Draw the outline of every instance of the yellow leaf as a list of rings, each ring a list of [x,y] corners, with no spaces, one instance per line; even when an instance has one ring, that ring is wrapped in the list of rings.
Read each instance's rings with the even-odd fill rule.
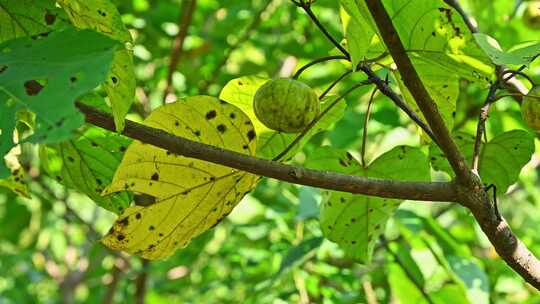
[[[5,187],[11,190],[17,194],[21,196],[26,198],[30,198],[29,191],[26,182],[26,174],[24,170],[18,160],[17,156],[21,154],[21,149],[19,145],[10,151],[4,158],[5,159],[0,158],[0,161],[6,161],[7,166],[11,172],[11,176],[4,179],[0,179],[0,187]]]
[[[178,249],[185,247],[192,239],[216,225],[228,215],[245,194],[253,188],[257,181],[257,176],[227,167],[191,158],[184,157],[150,145],[135,141],[127,150],[110,186],[104,190],[104,194],[127,190],[155,197],[156,202],[148,206],[132,206],[125,210],[102,241],[107,246],[116,250],[121,250],[149,259],[157,259],[170,256]],[[196,96],[157,108],[143,123],[149,126],[159,128],[176,135],[245,154],[255,155],[256,144],[254,127],[248,117],[238,108],[213,97],[203,96]]]

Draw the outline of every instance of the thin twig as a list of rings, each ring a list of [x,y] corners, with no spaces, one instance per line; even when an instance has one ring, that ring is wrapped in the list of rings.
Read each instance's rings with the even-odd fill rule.
[[[444,0],[448,5],[457,11],[462,18],[469,29],[473,33],[479,33],[478,27],[474,25],[471,19],[464,10],[461,6],[458,0]],[[517,79],[508,79],[508,84],[510,85],[510,89],[514,92],[522,93],[524,95],[526,89],[522,82]],[[506,69],[504,65],[495,65],[497,71],[498,81],[502,81],[501,80],[502,73],[498,72],[503,71]],[[519,102],[521,101],[519,95],[515,95],[514,99]]]
[[[460,15],[469,29],[472,33],[478,33],[478,28],[474,25],[472,21],[463,9],[457,0],[444,0],[447,4],[456,10]]]
[[[338,42],[334,38],[327,30],[318,19],[311,9],[311,3],[309,2],[302,2],[299,6],[304,10],[319,29],[330,42],[348,59],[352,58],[351,57],[348,51]]]
[[[122,269],[116,265],[116,262],[110,272],[111,277],[111,282],[107,285],[107,289],[104,297],[103,298],[102,304],[110,304],[114,303],[114,295],[115,297],[117,287],[121,277],[123,274]]]
[[[485,102],[480,111],[478,120],[477,129],[474,148],[472,162],[472,170],[478,174],[481,145],[482,137],[485,131],[485,123],[488,117],[489,110],[491,105],[495,100],[496,96],[496,93],[499,88],[499,84],[497,82],[491,86],[487,97]]]
[[[404,111],[426,134],[435,142],[437,142],[437,138],[431,129],[410,107],[397,93],[392,90],[384,80],[377,76],[369,66],[370,65],[362,64],[359,67],[377,87],[379,91],[392,100],[394,104]]]
[[[362,167],[366,168],[365,155],[365,151],[367,139],[368,131],[368,127],[371,111],[372,106],[374,99],[374,97],[378,89],[376,87],[371,93],[367,108],[365,113],[365,117],[363,125],[363,132],[361,150],[361,161]]]
[[[352,70],[349,70],[347,71],[341,75],[328,86],[323,93],[319,96],[319,100],[321,100],[341,81],[352,73]]]
[[[319,58],[316,59],[306,64],[296,71],[292,78],[294,79],[298,79],[301,74],[307,69],[312,66],[317,64],[320,63],[333,60],[337,60],[342,59],[347,60],[348,58],[344,56],[340,55],[334,55],[332,56],[327,56]]]
[[[526,65],[522,65],[518,70],[507,70],[503,71],[501,77],[504,77],[503,82],[507,82],[517,75],[519,75],[528,80],[531,85],[535,86],[536,84],[532,78],[526,74],[521,71],[525,68],[526,68]],[[511,74],[507,77],[505,77],[503,76],[506,74]]]
[[[142,267],[141,271],[137,276],[135,280],[135,303],[138,304],[144,304],[145,302],[145,297],[147,288],[148,272],[149,265],[150,261],[146,259],[142,259]]]
[[[170,61],[167,74],[166,81],[166,85],[163,96],[163,102],[165,102],[169,94],[171,94],[174,90],[172,83],[174,73],[179,62],[182,52],[185,39],[187,36],[189,27],[191,23],[193,14],[195,10],[196,6],[196,0],[183,0],[181,8],[180,16],[178,21],[179,31],[174,40],[173,45],[171,50]]]
[[[336,105],[345,97],[356,89],[371,83],[368,79],[353,86],[339,96],[322,112],[307,126],[303,129],[300,133],[283,151],[273,158],[274,161],[278,161],[282,159],[295,145],[299,143],[302,138],[304,138],[307,133]]]

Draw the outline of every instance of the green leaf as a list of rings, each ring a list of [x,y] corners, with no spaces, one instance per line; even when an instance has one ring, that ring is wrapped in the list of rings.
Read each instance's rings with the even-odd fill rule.
[[[84,123],[83,115],[75,108],[73,101],[79,96],[93,89],[104,81],[109,70],[116,42],[107,37],[88,30],[78,31],[71,28],[64,31],[54,32],[46,37],[36,40],[28,38],[22,38],[5,42],[0,45],[0,60],[2,67],[0,75],[0,111],[2,115],[13,113],[19,109],[26,108],[36,113],[36,123],[34,134],[26,140],[33,142],[52,143],[65,140],[73,136],[73,131]],[[2,142],[0,146],[0,155],[4,155],[14,145],[10,138],[13,131],[15,116],[11,115],[9,121],[2,124]],[[4,166],[0,162],[0,177],[6,176],[7,172]]]
[[[446,126],[450,129],[453,127],[456,110],[456,103],[459,93],[459,79],[456,75],[441,73],[441,71],[432,69],[432,65],[424,62],[416,62],[415,68],[419,74],[428,92],[435,102]],[[397,82],[404,99],[419,116],[425,121],[425,119],[414,98],[404,83],[401,75],[398,70],[394,72]]]
[[[246,76],[229,81],[220,94],[220,98],[240,108],[250,119],[254,124],[257,135],[257,156],[268,159],[272,159],[283,151],[288,145],[294,141],[298,134],[290,134],[277,132],[268,128],[261,123],[256,116],[253,109],[253,98],[257,89],[265,83],[268,79],[252,76]],[[326,130],[343,116],[346,106],[345,100],[340,100],[317,124],[288,152],[281,159],[287,159],[295,155],[312,136],[318,133]],[[332,96],[327,96],[321,102],[321,113],[338,97]]]
[[[20,236],[22,231],[29,226],[32,214],[28,209],[26,205],[22,204],[19,200],[14,197],[8,198],[7,201],[0,205],[1,214],[0,219],[0,224],[2,228],[0,231],[0,239],[8,241],[13,244],[18,244],[20,240]]]
[[[344,10],[341,13],[341,17],[348,50],[351,55],[352,64],[354,68],[362,61],[369,58],[368,56],[374,57],[385,52],[384,46],[380,42],[371,24],[368,23],[369,19],[362,17],[362,14],[355,1],[349,0],[339,0]]]
[[[127,193],[123,193],[102,197],[101,193],[106,186],[111,183],[114,174],[120,162],[124,152],[132,141],[122,136],[96,127],[91,127],[80,136],[73,140],[54,145],[42,146],[40,150],[40,159],[48,174],[67,187],[80,191],[87,195],[100,206],[115,213],[120,213],[131,204],[131,197]]]
[[[449,276],[456,284],[457,291],[469,300],[463,303],[489,303],[489,281],[487,275],[473,258],[466,244],[461,243],[450,234],[447,228],[443,227],[433,218],[420,216],[411,212],[407,215],[419,221],[421,229],[413,228],[405,222],[412,220],[400,216],[399,221],[402,227],[402,235],[406,238],[408,243],[418,242],[430,250],[431,254],[435,256],[438,264],[444,268]]]
[[[459,279],[461,285],[463,285],[470,303],[486,304],[490,303],[489,290],[489,280],[487,274],[469,257],[465,257],[448,255],[446,258],[452,271]]]
[[[498,194],[504,194],[510,185],[514,184],[518,179],[521,170],[530,160],[534,151],[534,137],[528,132],[521,130],[513,130],[499,135],[482,145],[479,163],[479,173],[485,185],[496,184]],[[459,132],[453,136],[460,150],[464,155],[469,163],[471,164],[474,147],[474,136]],[[446,159],[440,149],[433,144],[430,147],[430,158],[434,169],[446,172],[452,176],[454,175]]]
[[[3,159],[2,164],[4,160],[12,175],[6,178],[0,179],[0,187],[4,187],[9,189],[15,193],[26,198],[31,198],[28,189],[26,173],[24,169],[19,162],[18,157],[21,153],[20,147],[16,147],[11,149],[7,155]]]
[[[155,197],[155,203],[148,206],[133,206],[125,210],[102,241],[107,246],[116,250],[121,250],[150,259],[157,259],[170,256],[178,249],[186,247],[192,239],[216,225],[228,215],[245,194],[253,188],[258,180],[257,176],[223,166],[174,154],[159,148],[136,141],[129,146],[110,186],[105,189],[104,194],[127,190]],[[162,129],[172,134],[253,156],[256,150],[255,130],[248,117],[241,110],[214,97],[196,96],[160,107],[151,113],[144,123],[149,126]]]
[[[458,13],[449,6],[439,1],[411,0],[399,0],[384,2],[387,12],[392,18],[393,23],[408,54],[415,65],[421,62],[427,66],[431,65],[430,72],[451,75],[457,74],[461,77],[474,81],[484,82],[487,77],[493,77],[494,69],[489,59],[477,45],[472,34]]]
[[[0,179],[0,187],[4,187],[9,189],[15,193],[26,198],[30,198],[30,194],[28,192],[28,188],[26,182],[26,178],[24,170],[22,168],[19,168],[11,170],[11,176],[4,179]]]
[[[375,242],[384,229],[386,222],[403,200],[380,198],[334,191],[328,191],[328,198],[321,206],[321,213],[320,217],[321,225],[324,235],[330,240],[336,242],[345,250],[346,254],[362,263],[369,263]],[[311,155],[306,164],[309,168],[328,170],[348,174],[376,178],[415,181],[430,180],[428,161],[426,156],[420,149],[406,146],[398,146],[378,157],[367,168],[363,168],[349,153],[328,147],[324,147],[317,150]]]
[[[124,119],[130,108],[134,100],[136,83],[131,52],[127,47],[132,44],[132,39],[129,32],[123,23],[120,14],[114,4],[107,0],[59,0],[58,2],[64,9],[75,26],[82,29],[91,29],[108,36],[125,44],[126,46],[118,49],[114,54],[113,63],[105,84],[104,88],[111,102],[116,127],[118,131],[123,130],[125,124]]]
[[[302,263],[303,260],[312,252],[322,244],[324,238],[320,237],[312,237],[314,238],[305,239],[297,245],[291,247],[281,261],[280,266],[278,272],[274,274],[274,279],[278,278],[281,275],[288,270]]]
[[[401,243],[389,243],[388,246],[390,246],[395,254],[399,259],[402,265],[407,268],[408,271],[415,281],[423,287],[425,283],[425,279],[423,274],[419,267],[411,254],[412,250],[409,246],[406,246]]]
[[[519,65],[528,64],[536,58],[540,53],[540,42],[536,41],[527,42],[513,47],[511,50],[504,52],[498,42],[493,38],[485,34],[475,32],[474,37],[478,44],[490,58],[494,64],[501,65]]]
[[[64,19],[65,15],[55,5],[55,1],[43,0],[3,0],[0,4],[0,42],[28,36],[33,36],[37,35],[46,36],[47,33],[62,26],[67,25]]]
[[[397,299],[403,304],[420,304],[429,303],[421,292],[418,288],[410,279],[405,272],[398,263],[392,263],[387,265],[388,273],[388,283],[392,291],[392,295]]]
[[[318,204],[320,196],[320,190],[316,188],[308,187],[300,187],[298,198],[299,198],[299,203],[297,213],[295,220],[299,221],[306,220],[317,217],[319,213],[319,209]]]

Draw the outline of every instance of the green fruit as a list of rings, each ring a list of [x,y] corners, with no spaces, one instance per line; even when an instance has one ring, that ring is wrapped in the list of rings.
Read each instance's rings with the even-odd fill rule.
[[[521,108],[522,114],[525,121],[528,126],[533,129],[540,132],[540,86],[536,86],[531,89],[528,94],[524,97],[522,101]]]
[[[533,29],[540,29],[540,1],[531,1],[527,3],[527,6],[523,14],[523,19],[526,25]]]
[[[307,85],[299,81],[292,79],[281,78],[268,81],[258,89],[254,97],[254,110],[257,117],[264,125],[271,129],[282,132],[289,133],[293,133],[300,132],[316,118],[320,110],[320,106],[318,98],[315,92]]]

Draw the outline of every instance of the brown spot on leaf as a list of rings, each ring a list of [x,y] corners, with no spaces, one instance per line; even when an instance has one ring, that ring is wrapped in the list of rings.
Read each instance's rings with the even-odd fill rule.
[[[251,130],[247,132],[247,136],[249,140],[250,141],[251,141],[255,138],[256,134],[254,130]]]
[[[47,25],[51,25],[55,22],[56,18],[56,15],[52,14],[49,12],[47,12],[44,17],[45,22]]]
[[[38,95],[40,91],[44,88],[38,81],[34,80],[29,80],[24,83],[24,87],[27,95],[32,96]]]
[[[118,223],[123,226],[127,226],[129,224],[129,220],[128,217],[125,217],[125,218],[119,221]]]
[[[221,133],[223,133],[221,134],[225,133],[226,129],[226,126],[222,124],[221,124],[217,126],[217,130]]]
[[[217,112],[214,110],[212,110],[208,112],[207,111],[206,118],[207,119],[209,120],[215,118],[217,116]]]

